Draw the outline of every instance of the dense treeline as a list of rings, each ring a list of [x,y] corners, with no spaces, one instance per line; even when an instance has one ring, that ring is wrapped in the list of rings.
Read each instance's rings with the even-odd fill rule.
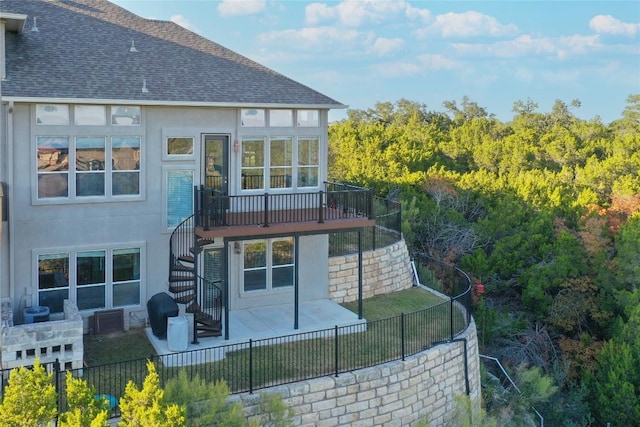
[[[395,103],[379,103],[373,109],[348,111],[348,119],[330,125],[330,177],[373,188],[380,196],[399,197],[403,203],[403,231],[413,254],[424,253],[456,263],[473,276],[474,283],[482,283],[486,292],[477,305],[475,315],[483,353],[493,355],[514,368],[535,367],[543,379],[552,379],[556,387],[535,405],[544,414],[547,425],[638,425],[640,418],[640,95],[631,95],[620,119],[606,125],[598,118],[583,121],[573,114],[581,103],[556,101],[551,112],[540,112],[532,100],[514,102],[513,119],[505,124],[465,97],[460,104],[446,101],[444,112],[429,111],[425,105],[403,99]],[[513,408],[503,409],[502,418],[516,420]]]

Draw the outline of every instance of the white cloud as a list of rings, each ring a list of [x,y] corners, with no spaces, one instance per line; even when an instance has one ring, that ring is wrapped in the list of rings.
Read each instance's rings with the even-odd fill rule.
[[[576,35],[556,38],[544,37],[535,38],[528,35],[523,35],[514,39],[500,42],[484,44],[454,43],[453,46],[459,54],[466,55],[472,55],[492,57],[509,58],[537,55],[556,56],[561,59],[569,55],[578,54],[582,54],[596,50],[602,47],[599,41],[599,36],[584,36]]]
[[[177,14],[179,15],[174,15],[170,17],[170,20],[175,23],[191,31],[196,33],[200,33],[201,32],[199,28],[182,15]]]
[[[365,33],[354,29],[342,29],[334,27],[322,26],[324,27],[311,27],[295,30],[274,31],[261,34],[258,39],[262,44],[272,44],[279,47],[286,46],[299,50],[304,51],[311,49],[318,51],[328,51],[345,50],[356,47],[361,49],[372,44],[374,40],[373,34],[369,32]]]
[[[518,31],[517,27],[512,24],[503,25],[496,19],[488,15],[473,11],[469,11],[461,13],[448,13],[436,16],[434,23],[427,28],[420,31],[419,34],[423,36],[430,32],[440,33],[444,38],[455,37],[492,36],[502,36],[514,34]]]
[[[636,35],[640,30],[640,24],[625,23],[609,15],[597,15],[590,20],[589,27],[596,32],[601,34],[624,35],[632,37]]]
[[[418,18],[428,18],[429,14],[428,10],[415,8],[410,5],[404,0],[343,0],[334,7],[325,3],[312,3],[306,7],[306,23],[314,25],[324,21],[332,20],[336,20],[342,25],[350,27],[358,27],[367,23],[374,23],[378,24],[389,20],[399,16],[405,16],[413,19]]]
[[[375,71],[381,75],[387,77],[401,77],[417,75],[429,71],[433,71],[452,70],[460,67],[458,62],[439,54],[424,54],[416,57],[414,62],[405,60],[381,64],[377,64],[371,67]]]
[[[218,5],[217,9],[221,16],[234,16],[255,14],[264,10],[266,5],[266,0],[222,0]]]
[[[400,38],[395,38],[391,39],[382,37],[376,39],[369,51],[379,56],[383,56],[389,53],[396,51],[404,46],[404,40]]]

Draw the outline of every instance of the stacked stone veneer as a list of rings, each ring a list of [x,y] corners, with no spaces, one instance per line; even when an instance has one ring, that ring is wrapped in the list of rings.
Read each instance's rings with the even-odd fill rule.
[[[373,367],[341,374],[337,377],[327,377],[261,390],[267,393],[278,393],[294,411],[294,426],[410,426],[426,420],[434,427],[453,424],[456,413],[456,396],[466,395],[464,341],[456,341],[437,346],[401,361],[390,362]],[[457,338],[466,338],[470,397],[474,409],[480,409],[480,384],[479,357],[475,324],[473,320],[467,330]],[[234,395],[232,399],[244,403],[247,416],[251,418],[261,418],[259,403],[260,393]]]
[[[71,369],[80,369],[83,365],[83,321],[76,304],[66,299],[64,305],[64,320],[60,320],[12,326],[2,325],[0,336],[0,369],[11,369],[21,366],[31,366],[38,357],[42,364],[50,363],[58,359],[62,368]]]
[[[414,282],[411,264],[407,248],[404,239],[396,243],[380,249],[363,253],[363,298],[368,298],[375,295],[384,294],[411,287]],[[339,303],[350,302],[358,299],[358,254],[345,256],[333,257],[329,259],[329,298]]]

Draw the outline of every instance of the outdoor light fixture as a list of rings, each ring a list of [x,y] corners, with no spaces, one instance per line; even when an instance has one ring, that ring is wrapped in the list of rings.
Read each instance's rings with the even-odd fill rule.
[[[129,50],[129,52],[138,52],[138,51],[135,46],[134,41],[135,40],[131,40],[131,46]]]
[[[146,79],[143,79],[143,85],[141,91],[142,89],[142,93],[147,93],[150,91],[147,88],[146,83]]]
[[[33,32],[39,32],[39,30],[37,26],[37,17],[33,17],[33,25],[30,31]]]
[[[234,252],[237,256],[238,255],[241,253],[241,249],[240,244],[239,242],[234,242]]]
[[[237,153],[239,152],[239,142],[236,138],[236,140],[234,140],[234,152]]]

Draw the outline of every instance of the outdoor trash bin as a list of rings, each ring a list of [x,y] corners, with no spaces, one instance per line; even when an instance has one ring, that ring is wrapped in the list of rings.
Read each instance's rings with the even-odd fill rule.
[[[169,317],[167,327],[167,337],[168,349],[175,352],[182,351],[186,351],[188,346],[189,333],[189,323],[186,316],[178,316],[174,317]]]

